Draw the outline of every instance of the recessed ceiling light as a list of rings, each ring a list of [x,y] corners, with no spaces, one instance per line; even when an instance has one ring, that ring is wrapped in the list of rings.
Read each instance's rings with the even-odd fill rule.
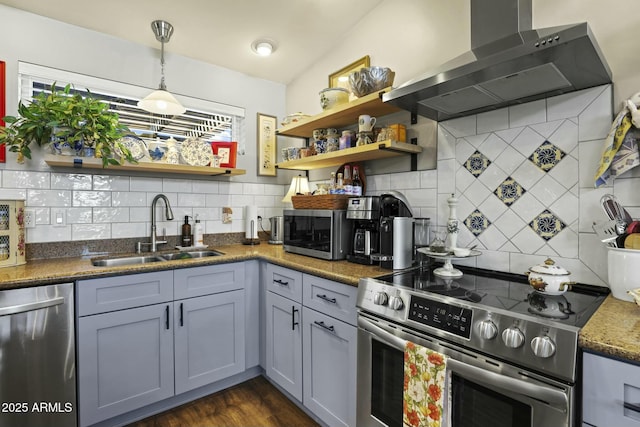
[[[253,51],[260,56],[268,56],[272,54],[276,49],[276,44],[272,40],[260,39],[253,42],[251,46]]]

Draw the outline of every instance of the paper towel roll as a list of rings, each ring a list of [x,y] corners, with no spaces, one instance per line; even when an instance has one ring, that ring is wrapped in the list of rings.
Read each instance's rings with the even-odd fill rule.
[[[245,239],[258,239],[258,222],[257,207],[253,205],[249,205],[245,207]]]

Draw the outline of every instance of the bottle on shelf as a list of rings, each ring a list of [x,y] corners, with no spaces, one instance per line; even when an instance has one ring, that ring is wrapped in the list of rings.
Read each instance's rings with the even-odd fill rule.
[[[348,164],[344,166],[344,175],[343,182],[344,194],[347,195],[353,195],[352,183],[351,174],[351,168]]]
[[[362,182],[360,178],[359,173],[358,166],[353,165],[353,169],[352,190],[352,195],[357,196],[362,196]]]
[[[344,195],[345,193],[344,187],[343,174],[338,172],[336,182],[336,189],[335,194],[337,194]]]
[[[329,189],[329,194],[336,194],[336,174],[335,172],[331,172],[330,178]]]
[[[189,216],[185,216],[184,219],[185,222],[182,226],[181,245],[184,247],[188,247],[192,246],[192,241],[191,226],[189,223]]]

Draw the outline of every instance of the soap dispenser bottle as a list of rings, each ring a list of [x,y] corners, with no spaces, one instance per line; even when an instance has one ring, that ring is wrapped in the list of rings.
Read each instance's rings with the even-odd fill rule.
[[[199,220],[198,215],[197,213],[195,217],[194,234],[194,245],[197,246],[204,246],[204,237],[203,228],[200,219]]]
[[[182,228],[181,243],[183,247],[188,247],[192,246],[192,241],[191,226],[189,223],[189,216],[185,216],[184,219],[184,223],[182,226]]]

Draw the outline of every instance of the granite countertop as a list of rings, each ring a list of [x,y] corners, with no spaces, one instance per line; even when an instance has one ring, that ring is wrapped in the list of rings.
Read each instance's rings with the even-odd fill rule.
[[[12,267],[0,268],[0,290],[78,280],[83,279],[179,268],[183,268],[254,259],[262,259],[272,263],[288,267],[353,286],[357,286],[360,277],[375,277],[391,272],[376,266],[366,266],[343,261],[327,261],[285,252],[281,245],[262,244],[254,246],[238,244],[219,246],[212,248],[224,254],[220,256],[177,260],[162,262],[112,267],[97,267],[92,265],[90,258],[60,258],[29,261],[23,265]],[[120,257],[136,254],[118,254],[110,257]]]
[[[640,307],[632,302],[618,300],[610,294],[581,331],[578,344],[584,349],[600,353],[604,355],[629,360],[635,362],[640,362]]]
[[[357,286],[359,278],[381,276],[391,272],[376,266],[366,266],[343,261],[328,261],[285,252],[281,245],[270,245],[264,242],[260,245],[252,246],[236,244],[212,247],[224,254],[220,256],[113,267],[97,267],[92,265],[90,258],[62,258],[30,261],[23,265],[14,267],[0,268],[0,290],[54,283],[59,283],[83,279],[179,268],[184,268],[221,263],[259,259],[353,286]],[[640,308],[635,303],[618,300],[609,295],[580,333],[579,344],[583,349],[640,363]],[[126,256],[135,254],[117,254],[112,257]]]

